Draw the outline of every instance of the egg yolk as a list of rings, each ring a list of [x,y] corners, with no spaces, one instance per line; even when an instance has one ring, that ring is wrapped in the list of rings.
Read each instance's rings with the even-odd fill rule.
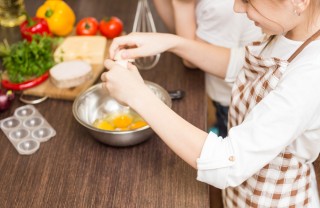
[[[120,128],[120,129],[128,127],[132,122],[133,118],[131,116],[125,115],[119,115],[121,116],[116,116],[118,117],[114,118],[113,123],[116,128]]]
[[[142,118],[135,114],[113,114],[115,115],[110,115],[106,116],[103,118],[96,119],[93,124],[96,128],[109,131],[124,131],[135,130],[143,127],[148,125]]]
[[[148,124],[144,121],[138,121],[136,122],[135,122],[130,125],[130,129],[132,130],[140,128],[145,126]]]
[[[96,124],[96,127],[103,130],[113,130],[116,128],[108,122],[104,120],[102,120]]]

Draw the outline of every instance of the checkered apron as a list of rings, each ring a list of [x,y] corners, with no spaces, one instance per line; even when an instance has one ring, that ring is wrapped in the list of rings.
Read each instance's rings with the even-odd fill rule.
[[[311,193],[311,173],[309,164],[304,164],[299,162],[292,153],[286,148],[268,164],[259,171],[237,187],[230,187],[223,190],[223,196],[224,206],[228,208],[245,208],[249,207],[278,208],[296,208],[310,207],[311,203],[310,199]],[[251,55],[250,48],[255,47],[258,43],[246,48],[246,58],[244,68],[239,74],[232,90],[232,97],[229,112],[229,128],[241,124],[251,110],[271,91],[275,88],[285,71],[288,65],[303,49],[307,45],[319,35],[320,31],[310,38],[286,61],[275,58],[264,59],[258,56]]]

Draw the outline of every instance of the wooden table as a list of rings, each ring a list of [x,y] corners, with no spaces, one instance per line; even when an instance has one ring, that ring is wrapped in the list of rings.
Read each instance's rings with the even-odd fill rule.
[[[93,139],[81,125],[77,123],[72,114],[72,102],[68,101],[50,99],[35,106],[40,112],[55,129],[58,134],[49,141],[41,144],[40,149],[35,153],[29,156],[19,155],[3,133],[0,133],[0,208],[60,207],[64,208],[131,207],[196,208],[209,207],[209,186],[196,180],[196,171],[178,157],[155,135],[146,142],[132,147],[122,148],[116,148],[102,144]],[[204,74],[198,70],[190,70],[183,67],[181,59],[171,53],[163,53],[157,67],[148,71],[142,71],[142,75],[145,79],[157,83],[168,90],[181,89],[186,92],[186,96],[180,101],[173,101],[172,109],[194,125],[202,129],[206,129],[206,100],[204,86]],[[96,0],[70,0],[66,1],[76,12],[78,20],[86,16],[95,16],[98,20],[105,16],[115,15],[123,20],[126,32],[131,32],[137,1],[115,0],[100,1]],[[20,38],[17,28],[8,29],[0,28],[0,36],[2,40],[5,36],[11,43]],[[34,16],[36,9],[44,2],[39,0],[25,0],[26,8],[29,15]],[[16,108],[25,105],[16,99],[10,110],[0,114],[0,119],[11,116]],[[165,31],[163,26],[154,12],[157,27],[159,31]],[[218,192],[217,199],[221,198]]]

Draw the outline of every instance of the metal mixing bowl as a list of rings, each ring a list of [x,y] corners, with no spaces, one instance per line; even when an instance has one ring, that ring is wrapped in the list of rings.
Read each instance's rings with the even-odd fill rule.
[[[95,120],[109,114],[113,114],[118,112],[129,111],[136,113],[134,110],[127,106],[123,106],[110,96],[108,91],[104,88],[102,88],[102,82],[91,87],[85,91],[78,95],[73,104],[73,114],[76,120],[89,131],[90,134],[97,140],[103,143],[114,146],[129,146],[137,144],[147,140],[151,137],[154,132],[148,125],[141,128],[135,130],[121,131],[111,131],[99,129],[92,125]],[[145,82],[147,85],[165,104],[171,108],[172,103],[171,98],[167,91],[160,86],[152,82],[146,81]]]

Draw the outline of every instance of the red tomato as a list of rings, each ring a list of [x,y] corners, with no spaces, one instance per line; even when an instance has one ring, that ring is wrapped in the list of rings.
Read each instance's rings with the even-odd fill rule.
[[[76,34],[79,35],[88,35],[86,36],[94,35],[98,32],[99,24],[97,20],[95,18],[91,17],[88,17],[81,19],[78,23],[76,27]]]
[[[107,38],[110,39],[114,38],[121,35],[123,28],[123,24],[121,20],[119,18],[115,17],[110,17],[112,18],[106,18],[101,20],[99,26],[101,34]]]

